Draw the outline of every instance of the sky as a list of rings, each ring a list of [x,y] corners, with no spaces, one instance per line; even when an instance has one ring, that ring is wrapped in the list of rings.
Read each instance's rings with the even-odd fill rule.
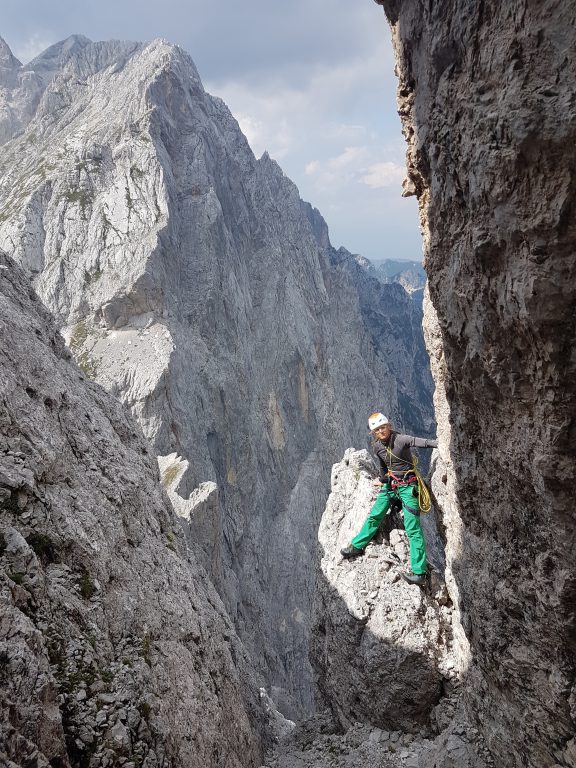
[[[396,108],[396,82],[389,28],[382,7],[370,0],[247,0],[243,2],[200,0],[2,0],[0,34],[23,64],[52,44],[76,32],[94,40],[115,39],[148,41],[161,36],[190,52],[207,91],[222,98],[234,114],[257,157],[267,150],[298,187],[301,197],[318,209],[329,225],[331,243],[374,260],[393,258],[421,260],[421,242],[415,198],[401,198],[401,185],[404,174],[405,145]]]

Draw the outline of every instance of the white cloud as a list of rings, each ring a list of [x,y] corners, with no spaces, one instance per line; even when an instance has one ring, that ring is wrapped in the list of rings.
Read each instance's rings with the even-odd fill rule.
[[[316,173],[320,168],[320,164],[319,161],[315,160],[310,162],[305,166],[305,174],[308,175],[312,175]]]
[[[377,159],[376,150],[363,146],[357,147],[346,147],[340,154],[325,161],[314,160],[305,165],[305,174],[313,178],[317,188],[326,191],[330,189],[334,193],[345,187],[349,187],[351,183],[365,185],[373,189],[379,189],[389,187],[399,187],[405,175],[404,166],[396,162],[389,161],[381,162],[373,162]]]
[[[237,113],[235,117],[239,125],[242,132],[253,149],[257,146],[262,143],[262,139],[265,129],[264,125],[262,121],[245,114]]]
[[[367,155],[367,151],[366,147],[346,147],[342,153],[328,161],[327,165],[329,169],[337,172],[349,169],[350,167],[355,168],[363,159]]]
[[[368,172],[359,179],[364,183],[370,187],[375,189],[394,186],[402,182],[405,175],[405,167],[393,162],[382,162],[371,165],[367,170]]]
[[[207,90],[221,97],[239,121],[256,155],[266,150],[277,159],[293,152],[304,153],[308,149],[308,162],[315,146],[321,143],[330,154],[339,153],[352,144],[382,140],[382,126],[362,124],[356,118],[365,118],[364,100],[376,112],[375,105],[385,104],[385,88],[392,94],[395,87],[395,81],[391,72],[383,73],[387,47],[384,37],[381,46],[364,56],[336,64],[332,61],[327,64],[317,66],[296,84],[287,82],[271,70],[268,78],[254,82],[232,79],[205,83]],[[399,134],[399,123],[394,116],[394,130]],[[395,115],[394,99],[390,98],[391,110]]]
[[[14,46],[14,55],[24,64],[28,63],[47,48],[54,43],[54,39],[43,33],[34,33],[22,43]]]

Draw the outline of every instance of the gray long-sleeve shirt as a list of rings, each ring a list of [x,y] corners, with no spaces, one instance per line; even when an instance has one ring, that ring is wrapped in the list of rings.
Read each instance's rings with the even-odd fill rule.
[[[379,479],[384,481],[386,475],[389,471],[395,475],[404,473],[414,468],[413,459],[410,448],[413,447],[437,448],[437,441],[424,438],[414,437],[414,436],[392,432],[388,441],[375,441],[374,450],[380,464]]]

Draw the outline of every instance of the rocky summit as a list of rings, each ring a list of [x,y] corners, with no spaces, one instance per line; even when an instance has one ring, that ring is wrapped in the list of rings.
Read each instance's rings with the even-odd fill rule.
[[[160,459],[163,481],[237,628],[286,715],[313,709],[313,685],[307,650],[315,573],[314,555],[317,526],[326,501],[331,466],[349,445],[365,443],[365,417],[377,404],[408,429],[433,436],[432,384],[418,309],[399,285],[382,285],[345,250],[332,248],[325,223],[268,155],[256,159],[224,102],[206,93],[189,55],[161,39],[148,44],[108,42],[92,43],[78,35],[48,50],[22,69],[15,60],[1,90],[6,105],[5,139],[0,160],[0,243],[31,276],[35,289],[54,316],[82,370],[131,408]],[[34,77],[34,93],[23,86]]]

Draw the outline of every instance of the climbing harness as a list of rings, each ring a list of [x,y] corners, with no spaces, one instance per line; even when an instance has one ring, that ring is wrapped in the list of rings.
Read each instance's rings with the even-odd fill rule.
[[[391,479],[390,484],[394,490],[400,486],[407,486],[412,485],[417,483],[417,478],[413,471],[414,470],[409,470],[404,473],[402,479],[393,473],[388,469],[388,474]]]

